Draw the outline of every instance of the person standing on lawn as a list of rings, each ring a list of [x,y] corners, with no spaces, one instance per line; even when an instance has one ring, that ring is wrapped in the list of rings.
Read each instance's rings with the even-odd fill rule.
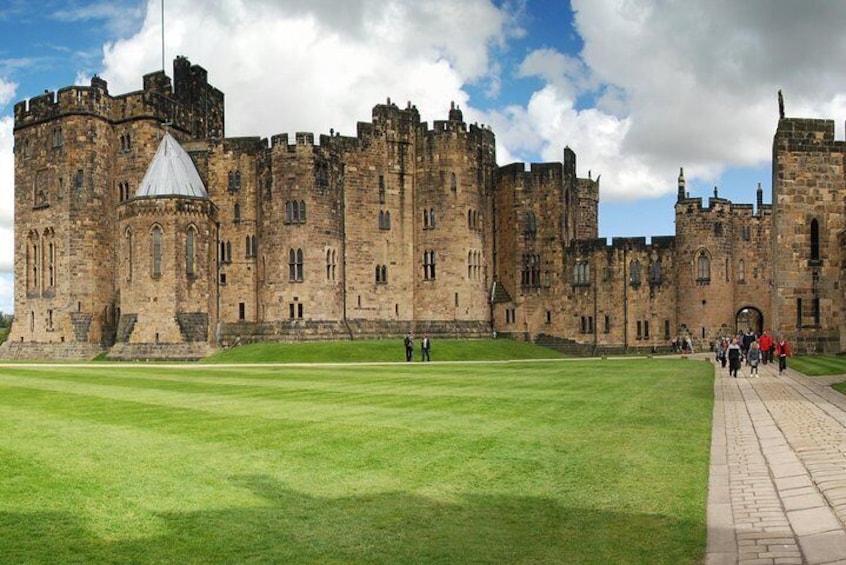
[[[428,334],[424,334],[424,336],[421,342],[421,353],[422,351],[421,361],[430,361],[430,350],[431,342]]]

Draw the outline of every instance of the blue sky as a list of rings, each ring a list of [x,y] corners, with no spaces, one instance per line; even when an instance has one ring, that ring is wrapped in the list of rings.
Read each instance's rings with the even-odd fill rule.
[[[369,121],[372,107],[389,97],[400,105],[413,101],[425,120],[445,119],[451,101],[462,107],[466,121],[490,125],[496,134],[498,163],[559,161],[565,145],[577,152],[579,176],[600,176],[600,237],[671,235],[678,168],[684,167],[690,195],[708,198],[716,185],[720,195],[737,202],[753,203],[758,182],[769,203],[771,145],[778,118],[777,91],[783,90],[788,116],[834,118],[840,139],[846,114],[846,3],[838,1],[736,0],[282,0],[165,0],[164,68],[170,76],[173,57],[181,54],[208,70],[209,80],[226,94],[226,135],[267,136],[298,131],[355,133],[356,121]],[[2,0],[0,10],[0,311],[12,311],[12,146],[13,106],[18,101],[72,84],[88,84],[94,73],[106,79],[113,95],[141,89],[141,76],[162,68],[161,0]]]

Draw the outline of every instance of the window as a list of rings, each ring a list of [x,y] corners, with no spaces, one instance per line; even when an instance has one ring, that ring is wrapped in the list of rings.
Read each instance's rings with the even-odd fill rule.
[[[384,211],[380,210],[379,215],[379,229],[384,230],[391,230],[391,226],[390,211]]]
[[[232,262],[232,251],[231,242],[227,241],[221,241],[219,244],[219,261],[223,264]]]
[[[723,226],[722,222],[715,222],[714,225],[714,236],[719,237],[723,236]]]
[[[738,267],[738,274],[737,278],[739,282],[744,282],[745,280],[745,262],[742,258],[739,262]]]
[[[423,210],[423,225],[424,229],[435,229],[435,213],[433,208],[427,210]]]
[[[670,320],[664,320],[664,339],[669,341],[670,337]]]
[[[57,127],[52,130],[52,148],[59,148],[63,146],[63,133],[61,127]]]
[[[306,204],[304,200],[298,201],[294,200],[292,201],[286,201],[285,222],[287,224],[303,224],[306,220]]]
[[[521,274],[521,284],[525,287],[540,287],[540,267],[541,263],[540,256],[536,254],[523,255],[523,264]]]
[[[629,280],[631,287],[636,287],[640,286],[641,282],[641,265],[639,260],[635,259],[630,262],[630,267]]]
[[[452,192],[457,192],[457,179],[455,173],[451,173],[450,182],[450,188]]]
[[[48,288],[53,288],[55,285],[55,245],[50,241],[47,245],[48,254],[47,252],[47,275],[48,273],[47,284]]]
[[[810,229],[810,260],[813,262],[819,262],[820,258],[819,226],[818,220],[815,218],[811,220]]]
[[[185,251],[185,267],[187,276],[192,277],[196,274],[195,270],[196,264],[196,230],[192,225],[186,230]]]
[[[152,248],[151,250],[152,266],[151,273],[153,277],[157,278],[161,276],[162,272],[162,242],[163,234],[160,226],[157,225],[152,228],[151,237]]]
[[[529,212],[525,215],[524,222],[524,235],[533,239],[536,235],[537,229],[537,223],[535,214],[533,212]]]
[[[235,203],[234,206],[233,216],[234,220],[236,223],[241,221],[241,208],[240,203]]]
[[[696,282],[702,285],[706,285],[710,283],[710,259],[706,251],[703,248],[699,253],[696,260]]]
[[[387,284],[387,265],[377,265],[375,268],[375,282],[378,284]]]
[[[663,273],[662,266],[660,260],[652,260],[649,267],[649,281],[650,285],[654,286],[661,285],[663,281]]]
[[[434,250],[424,251],[423,258],[423,262],[424,280],[434,280],[436,275],[435,262],[435,254]]]
[[[578,286],[585,286],[590,285],[590,262],[582,260],[575,263],[574,270],[574,284]]]
[[[129,133],[123,133],[120,137],[121,152],[129,152],[131,148],[131,138]]]
[[[130,187],[128,182],[125,181],[118,184],[119,190],[119,201],[124,202],[130,198]]]
[[[239,170],[234,171],[229,171],[228,176],[228,186],[227,188],[230,193],[238,192],[241,188],[241,174]]]
[[[610,318],[608,315],[604,315],[604,333],[608,334],[609,332],[610,334]]]
[[[132,230],[128,228],[125,232],[124,237],[125,250],[124,254],[125,266],[125,272],[126,280],[128,281],[132,279],[133,246],[133,235]]]
[[[295,249],[291,248],[289,251],[289,281],[294,282],[303,282],[303,253],[302,249]]]
[[[240,301],[239,306],[239,320],[243,321],[246,317],[246,310],[245,303]]]
[[[481,251],[473,250],[468,251],[467,260],[467,271],[469,280],[481,280]]]
[[[386,191],[385,187],[384,176],[380,174],[378,181],[378,190],[379,200],[380,204],[384,204],[386,201]]]
[[[743,241],[749,241],[750,239],[750,230],[749,226],[742,226],[741,231],[741,237]]]
[[[84,174],[83,170],[79,169],[76,173],[74,177],[74,188],[76,191],[80,191],[83,189],[84,179]]]
[[[257,256],[256,239],[256,235],[249,235],[245,237],[245,258],[253,258]]]
[[[336,280],[336,251],[333,249],[326,249],[326,281],[332,281]]]
[[[643,339],[642,326],[642,321],[638,320],[636,323],[637,332],[636,333],[636,339],[639,340]]]

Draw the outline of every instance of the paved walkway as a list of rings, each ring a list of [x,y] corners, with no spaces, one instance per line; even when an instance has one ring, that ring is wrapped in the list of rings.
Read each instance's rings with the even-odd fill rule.
[[[770,564],[846,564],[846,397],[830,388],[830,383],[846,380],[846,376],[807,378],[791,370],[779,375],[776,364],[759,367],[760,378],[750,377],[748,366],[736,380],[726,370],[716,365],[715,398],[707,517],[708,527],[706,565],[739,564],[747,565]]]

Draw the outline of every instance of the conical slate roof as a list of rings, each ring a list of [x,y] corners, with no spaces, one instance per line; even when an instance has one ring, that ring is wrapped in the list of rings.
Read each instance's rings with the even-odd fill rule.
[[[182,196],[208,199],[208,194],[197,171],[191,158],[171,135],[166,132],[154,156],[136,193],[136,197]]]

